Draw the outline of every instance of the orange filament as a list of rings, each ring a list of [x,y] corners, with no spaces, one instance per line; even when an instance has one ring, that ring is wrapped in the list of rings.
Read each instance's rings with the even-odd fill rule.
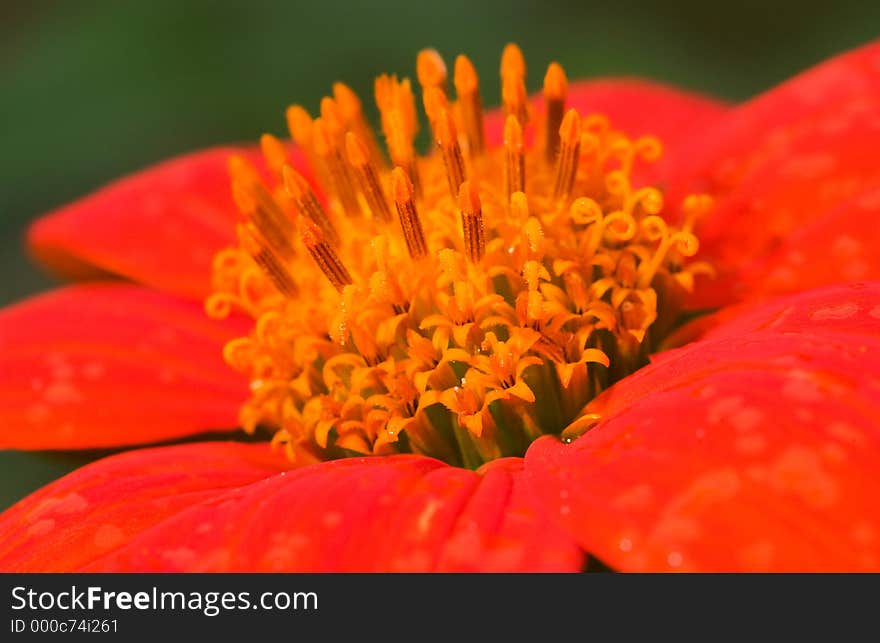
[[[549,66],[545,75],[543,85],[543,92],[546,108],[546,116],[544,132],[545,142],[545,155],[547,162],[552,164],[556,159],[559,148],[559,131],[564,115],[567,90],[567,79],[563,67],[554,61]]]
[[[630,138],[601,115],[566,110],[567,82],[561,67],[551,63],[544,78],[545,111],[534,111],[525,92],[526,65],[519,48],[510,44],[502,56],[501,71],[505,116],[502,146],[487,145],[477,74],[467,57],[457,57],[453,77],[457,99],[450,103],[446,68],[437,51],[422,51],[416,68],[436,152],[419,156],[414,143],[419,125],[410,80],[384,74],[375,80],[375,96],[391,170],[366,120],[360,100],[346,85],[336,84],[315,119],[298,105],[287,108],[289,133],[311,164],[310,182],[292,166],[286,142],[265,134],[260,141],[268,172],[265,176],[238,156],[229,161],[233,198],[243,216],[236,245],[217,253],[213,265],[213,290],[205,309],[218,318],[239,311],[254,319],[252,332],[227,344],[223,359],[250,379],[250,396],[238,416],[246,431],[265,426],[290,456],[310,461],[358,454],[423,453],[458,466],[475,468],[496,457],[522,455],[530,442],[545,432],[569,437],[590,427],[580,411],[599,392],[645,364],[648,356],[676,326],[682,293],[694,287],[694,275],[712,271],[705,263],[689,261],[698,246],[693,225],[710,207],[710,199],[697,195],[669,205],[658,188],[633,184],[634,167],[657,159],[662,149],[656,138]],[[534,113],[537,144],[528,143],[523,127]]]
[[[391,177],[392,183],[392,189],[401,227],[408,250],[411,257],[418,259],[427,255],[427,247],[421,222],[418,216],[414,200],[415,194],[413,186],[403,168],[398,167],[393,170]]]
[[[405,167],[412,180],[417,194],[421,193],[418,167],[416,163],[416,153],[413,143],[418,127],[415,111],[415,102],[408,78],[398,82],[396,77],[383,74],[376,79],[375,86],[376,101],[380,111],[382,128],[393,165]]]
[[[455,124],[449,111],[444,109],[437,115],[435,129],[436,143],[441,153],[446,171],[446,175],[450,192],[454,199],[458,195],[459,189],[466,178],[464,163],[457,135]]]
[[[343,160],[339,144],[334,135],[340,126],[336,124],[328,126],[322,117],[313,120],[313,133],[314,143],[313,147],[317,156],[323,162],[323,168],[329,177],[334,192],[345,214],[349,216],[357,216],[360,212],[360,206],[356,197],[356,192],[349,172],[347,163]]]
[[[522,130],[520,123],[514,115],[510,114],[506,118],[503,135],[506,159],[505,168],[505,184],[508,201],[514,192],[523,192],[525,188],[525,160]]]
[[[387,221],[391,220],[391,215],[389,207],[380,185],[376,169],[370,157],[368,148],[357,136],[354,132],[347,132],[346,137],[346,147],[348,159],[360,182],[363,194],[373,215]]]
[[[578,168],[581,136],[581,118],[575,110],[569,110],[566,114],[559,129],[560,147],[556,168],[553,195],[555,201],[567,200],[570,196]]]
[[[463,236],[466,256],[472,263],[477,263],[482,259],[485,248],[485,235],[483,223],[482,208],[480,200],[476,190],[471,183],[465,181],[461,186],[458,199],[461,215]]]
[[[470,60],[465,55],[460,55],[456,58],[454,70],[454,82],[460,110],[460,115],[463,125],[464,134],[468,144],[468,150],[471,155],[479,155],[485,150],[485,142],[482,103],[479,91],[479,83],[476,71]]]

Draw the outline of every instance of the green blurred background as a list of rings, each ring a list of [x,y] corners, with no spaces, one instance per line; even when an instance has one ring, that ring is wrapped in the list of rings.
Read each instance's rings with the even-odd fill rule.
[[[510,40],[520,43],[531,67],[530,89],[537,89],[547,62],[560,60],[571,76],[640,75],[733,100],[742,100],[829,56],[872,39],[880,22],[880,4],[859,0],[839,0],[829,3],[795,0],[722,2],[606,0],[449,0],[437,2],[374,0],[367,2],[221,2],[170,0],[81,2],[0,0],[0,143],[0,269],[0,306],[53,286],[51,280],[29,264],[21,245],[24,229],[35,216],[87,192],[113,178],[179,152],[211,144],[255,139],[262,131],[283,132],[283,109],[294,100],[314,109],[335,78],[349,83],[363,96],[369,96],[373,78],[383,70],[413,75],[415,51],[430,44],[451,59],[458,52],[468,52],[484,79],[485,101],[497,103],[498,90],[493,86],[501,47]],[[29,454],[0,451],[0,509],[98,454]]]

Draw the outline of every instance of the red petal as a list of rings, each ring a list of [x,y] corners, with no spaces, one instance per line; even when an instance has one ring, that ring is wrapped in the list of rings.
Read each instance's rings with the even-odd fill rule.
[[[870,262],[847,269],[842,265],[821,275],[815,257],[828,255],[829,245],[818,242],[825,233],[844,238],[861,223],[874,228],[869,218],[855,223],[843,212],[859,208],[869,213],[878,211],[876,200],[861,207],[854,202],[880,179],[874,152],[880,141],[880,43],[838,57],[732,111],[690,146],[683,146],[669,198],[674,203],[687,191],[707,191],[719,198],[717,208],[699,229],[702,256],[719,268],[719,280],[703,283],[690,303],[694,307],[716,306],[755,296],[806,289],[811,286],[856,278],[878,278],[880,273]],[[791,271],[791,260],[802,263],[795,276]],[[847,225],[837,230],[836,216]],[[777,273],[768,283],[760,276]],[[846,245],[839,253],[849,259]]]
[[[94,284],[73,286],[42,295],[5,309],[0,314],[0,448],[53,449],[102,447],[142,443],[179,437],[211,429],[223,429],[237,426],[237,412],[248,393],[246,379],[231,370],[221,359],[222,344],[249,331],[250,321],[236,318],[221,322],[209,319],[199,304],[124,284]]]
[[[712,332],[708,339],[675,351],[609,390],[590,409],[602,413],[603,421],[570,446],[545,438],[533,444],[526,456],[527,473],[548,508],[587,551],[621,570],[880,570],[880,485],[876,473],[880,464],[880,282],[858,287],[834,287],[769,303]]]
[[[536,513],[532,499],[521,480],[521,461],[509,461],[490,468],[482,475],[421,457],[404,456],[337,461],[297,470],[205,502],[154,527],[90,569],[105,571],[139,570],[284,571],[575,571],[582,567],[582,555],[575,545]],[[180,535],[200,533],[199,539]]]
[[[740,262],[736,269],[725,271],[716,283],[705,281],[697,290],[691,305],[707,306],[724,304],[733,299],[749,300],[776,294],[793,292],[830,284],[880,278],[880,227],[876,224],[880,213],[880,179],[874,178],[868,186],[855,196],[842,199],[838,205],[819,206],[816,210],[801,210],[814,216],[803,216],[800,224],[790,224],[791,230],[782,236],[769,241],[773,250],[762,248],[754,262]],[[735,239],[729,244],[719,244],[716,251],[720,254],[726,251],[735,255]],[[798,199],[791,199],[790,203],[797,204]],[[777,212],[786,212],[780,207]]]
[[[481,473],[451,467],[419,455],[340,460],[276,474],[246,468],[243,476],[231,450],[229,463],[217,458],[214,471],[198,463],[201,447],[213,458],[213,450],[232,446],[204,443],[134,452],[105,459],[58,481],[0,516],[0,541],[11,543],[0,551],[0,568],[7,570],[188,571],[579,571],[584,558],[574,543],[537,513],[530,491],[522,484],[522,460],[499,461]],[[266,445],[238,447],[251,459],[258,448],[270,451]],[[116,537],[109,545],[103,535],[111,530]],[[66,507],[49,514],[42,507]],[[227,467],[241,477],[234,483]],[[47,558],[47,553],[64,552],[57,558]],[[187,461],[191,456],[198,462],[192,468]],[[51,529],[42,521],[52,519]]]
[[[880,72],[880,41],[832,58],[796,76],[775,88],[730,111],[682,150],[681,165],[671,190],[676,198],[693,191],[708,191],[718,194],[736,186],[749,171],[767,154],[772,154],[779,144],[785,144],[788,134],[816,119],[832,113],[839,113],[861,97],[877,97]]]
[[[215,251],[235,243],[234,226],[237,216],[230,194],[227,162],[230,155],[240,153],[262,167],[259,153],[249,148],[218,147],[174,158],[117,181],[38,220],[29,231],[29,242],[36,257],[64,277],[87,278],[103,272],[124,277],[168,292],[201,299],[210,292],[211,261]]]
[[[109,552],[117,550],[139,533],[189,508],[245,485],[251,484],[290,467],[290,463],[270,451],[265,444],[247,445],[232,443],[196,443],[187,445],[138,450],[107,458],[82,468],[36,492],[0,515],[0,570],[5,572],[42,570],[63,571],[77,570]]]

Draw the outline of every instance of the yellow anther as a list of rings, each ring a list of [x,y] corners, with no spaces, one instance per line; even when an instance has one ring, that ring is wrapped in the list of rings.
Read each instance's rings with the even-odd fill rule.
[[[514,192],[523,192],[525,188],[525,157],[522,130],[519,120],[513,115],[509,114],[506,119],[503,134],[506,163],[504,172],[506,193],[509,201]]]
[[[250,220],[276,253],[284,260],[289,260],[295,255],[291,241],[294,231],[293,225],[260,181],[258,173],[245,161],[239,157],[231,157],[230,162],[230,173],[232,177],[232,187],[233,199],[241,213]]]
[[[393,195],[401,227],[410,256],[417,260],[427,254],[427,247],[421,222],[416,209],[414,198],[414,189],[403,168],[397,167],[392,171],[391,182]]]
[[[435,122],[435,131],[436,143],[441,152],[446,171],[446,175],[450,192],[453,198],[458,196],[460,187],[466,178],[464,162],[457,136],[456,128],[450,112],[444,109],[440,111]]]
[[[386,221],[391,221],[391,213],[385,196],[379,181],[377,171],[370,157],[368,148],[357,136],[354,132],[347,132],[345,144],[348,160],[358,179],[365,199],[374,217]]]
[[[458,201],[461,214],[463,235],[466,255],[471,262],[477,263],[482,259],[485,248],[485,236],[482,212],[482,206],[476,190],[468,181],[461,184]]]
[[[279,292],[289,298],[297,295],[298,289],[289,270],[282,259],[276,254],[268,243],[252,224],[243,224],[238,227],[239,239],[243,248],[264,271],[269,277]]]
[[[357,200],[356,193],[347,162],[343,158],[339,143],[322,117],[313,121],[314,148],[317,155],[322,161],[332,184],[333,190],[347,216],[354,216],[360,215],[360,206]]]
[[[553,62],[549,66],[545,75],[543,85],[543,93],[546,109],[546,116],[544,132],[545,158],[547,162],[552,164],[555,160],[559,150],[559,130],[564,116],[567,91],[567,79],[563,68],[557,63]]]
[[[313,120],[306,110],[302,107],[298,105],[291,105],[286,112],[287,123],[290,134],[293,140],[299,145],[304,148],[311,148],[312,140],[312,126]]]
[[[356,134],[367,146],[373,162],[378,165],[382,165],[382,155],[377,143],[374,132],[367,122],[363,114],[361,101],[355,92],[344,83],[336,82],[333,86],[333,93],[339,113],[348,129]]]
[[[418,54],[416,63],[417,75],[420,84],[423,88],[434,87],[439,89],[445,92],[447,80],[447,69],[442,57],[435,49],[423,49]]]
[[[570,197],[578,169],[581,132],[581,120],[576,110],[572,109],[567,112],[559,129],[560,141],[560,149],[557,161],[553,193],[554,201],[565,201]]]
[[[515,77],[521,79],[525,79],[526,73],[526,66],[525,59],[521,50],[515,43],[508,43],[503,49],[501,58],[500,73],[502,80],[508,77]]]
[[[328,244],[319,228],[309,220],[304,220],[301,229],[303,242],[314,261],[330,282],[340,293],[346,285],[352,284],[352,278],[332,247]]]
[[[468,152],[472,155],[480,155],[485,149],[485,138],[482,103],[479,90],[479,83],[476,71],[470,60],[465,55],[460,55],[456,58],[454,70],[454,82],[458,99],[459,111],[463,126],[464,134],[468,144]]]
[[[524,79],[520,77],[512,76],[503,77],[502,84],[502,101],[505,114],[515,116],[523,125],[528,121],[528,99]]]
[[[339,245],[339,236],[328,215],[305,178],[290,166],[286,164],[282,171],[284,185],[300,214],[307,217],[317,224],[327,239],[334,245]]]
[[[269,134],[263,134],[260,139],[260,147],[267,166],[276,178],[280,179],[283,166],[288,162],[287,153],[283,143],[273,136]]]

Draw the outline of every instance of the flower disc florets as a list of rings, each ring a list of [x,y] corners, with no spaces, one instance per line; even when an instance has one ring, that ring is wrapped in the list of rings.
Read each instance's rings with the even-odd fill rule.
[[[417,118],[410,80],[382,75],[374,88],[388,155],[381,150],[353,91],[338,82],[314,119],[298,105],[287,110],[292,138],[305,153],[315,177],[310,182],[290,165],[287,146],[268,134],[260,142],[271,176],[263,176],[242,158],[230,159],[233,195],[242,215],[238,246],[219,252],[214,263],[214,292],[205,305],[214,317],[241,310],[255,319],[254,332],[226,345],[226,362],[251,377],[251,397],[240,413],[245,430],[268,427],[293,457],[330,458],[356,454],[421,452],[460,466],[475,467],[494,458],[522,454],[532,440],[545,433],[571,435],[590,423],[578,411],[602,390],[646,363],[649,350],[675,322],[681,297],[705,265],[687,262],[699,245],[691,230],[694,220],[710,206],[708,197],[690,196],[680,207],[681,228],[673,229],[661,216],[664,201],[659,189],[632,185],[634,164],[659,158],[661,146],[652,136],[633,139],[614,129],[605,117],[566,109],[567,81],[560,65],[551,63],[544,80],[544,109],[536,110],[525,95],[525,64],[518,48],[510,45],[502,56],[503,144],[488,145],[476,72],[466,56],[456,59],[453,102],[442,58],[430,49],[419,54],[417,70],[435,151],[427,155],[416,154]]]

